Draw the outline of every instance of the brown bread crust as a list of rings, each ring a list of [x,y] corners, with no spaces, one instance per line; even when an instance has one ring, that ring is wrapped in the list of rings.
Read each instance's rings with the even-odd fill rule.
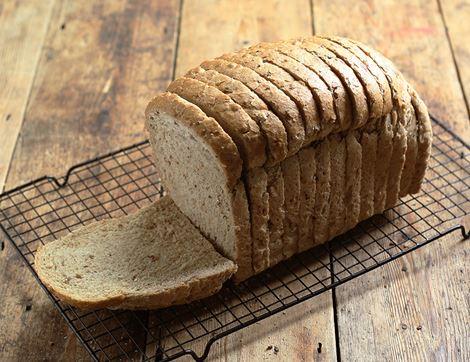
[[[265,102],[262,100],[252,91],[241,82],[235,79],[229,77],[214,70],[205,70],[201,67],[197,67],[186,73],[185,77],[196,79],[209,85],[215,87],[228,96],[236,103],[242,107],[245,111],[258,125],[266,140],[267,146],[267,158],[266,165],[276,164],[286,158],[287,152],[287,135],[283,124],[277,116],[269,110]]]
[[[354,120],[353,128],[358,128],[365,124],[369,119],[369,110],[366,96],[362,85],[350,67],[346,64],[333,53],[321,45],[315,43],[315,38],[305,38],[305,39],[294,40],[294,44],[300,46],[310,52],[315,54],[323,60],[342,81],[348,91],[349,97],[353,106],[354,116]]]
[[[227,96],[216,88],[208,85],[195,79],[180,77],[168,85],[168,91],[176,94],[190,102],[195,104],[209,116],[214,118],[234,141],[237,146],[245,167],[249,169],[261,166],[266,162],[266,142],[258,126],[246,113],[239,105],[234,102]]]
[[[288,96],[272,83],[266,80],[253,70],[235,63],[220,59],[216,59],[201,63],[201,67],[207,70],[211,69],[228,76],[241,82],[260,97],[279,118],[283,123],[287,134],[288,146],[288,156],[296,153],[303,145],[305,138],[305,131],[302,118],[296,105]]]

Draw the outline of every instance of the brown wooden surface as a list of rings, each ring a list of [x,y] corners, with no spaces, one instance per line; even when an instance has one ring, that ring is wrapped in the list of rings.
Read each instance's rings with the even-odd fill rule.
[[[470,77],[469,2],[456,0],[436,1],[367,1],[347,2],[339,0],[252,1],[178,0],[86,2],[60,0],[42,1],[8,1],[0,3],[0,190],[5,178],[7,189],[27,180],[46,174],[59,175],[74,163],[143,139],[143,110],[149,98],[167,85],[173,74],[180,74],[203,59],[256,42],[312,34],[313,24],[316,32],[350,36],[376,47],[392,59],[416,87],[433,113],[445,121],[466,140],[470,140],[468,104]],[[470,360],[468,337],[468,252],[456,234],[445,238],[336,289],[336,306],[329,292],[221,340],[214,345],[210,357],[214,360],[334,360],[339,355],[343,360],[392,359]],[[0,258],[0,360],[89,360],[88,356],[33,279],[11,246],[6,244]],[[335,340],[335,313],[339,340]],[[280,348],[276,355],[268,346]],[[317,349],[322,342],[321,354]]]

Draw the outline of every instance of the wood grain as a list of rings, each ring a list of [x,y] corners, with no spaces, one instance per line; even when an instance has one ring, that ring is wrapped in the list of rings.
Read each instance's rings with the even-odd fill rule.
[[[439,0],[440,9],[442,13],[444,24],[446,28],[452,49],[459,76],[459,80],[464,92],[468,116],[470,117],[470,59],[470,43],[468,37],[470,33],[470,1],[466,0],[447,0],[443,1]]]
[[[469,322],[467,310],[468,281],[465,276],[468,271],[465,261],[469,256],[458,233],[423,248],[400,259],[337,288],[338,325],[340,341],[339,353],[344,358],[352,360],[364,360],[372,356],[381,360],[468,360],[470,350],[465,340]],[[388,1],[372,1],[357,3],[353,6],[339,1],[315,1],[315,27],[319,33],[328,33],[351,37],[372,45],[392,59],[424,98],[431,112],[447,122],[458,134],[467,139],[469,135],[468,114],[438,7],[435,2],[417,0],[404,2]]]
[[[302,0],[288,1],[203,1],[185,0],[183,9],[177,61],[176,76],[181,75],[204,60],[262,41],[271,41],[299,36],[306,36],[312,34],[310,6],[309,1]],[[276,358],[283,360],[299,361],[312,359],[329,360],[335,359],[335,343],[331,293],[327,292],[292,309],[228,336],[214,344],[209,355],[211,360],[235,360],[246,361]],[[320,342],[322,344],[321,353],[317,351]],[[198,349],[202,346],[194,346]]]
[[[42,174],[62,174],[67,167],[79,161],[141,139],[144,135],[142,112],[148,99],[164,87],[172,77],[177,25],[180,13],[179,0],[83,2],[60,0],[21,2],[1,2],[0,8],[0,190],[5,178],[13,151],[14,155],[7,181],[7,189]],[[337,289],[340,350],[335,351],[332,299],[329,292],[221,340],[214,345],[209,358],[213,360],[335,360],[338,353],[345,360],[404,359],[470,360],[468,337],[468,252],[456,234],[445,238]],[[470,79],[468,36],[468,1],[446,0],[439,3],[415,0],[405,2],[372,0],[360,2],[313,0],[316,32],[350,36],[378,48],[393,60],[417,88],[434,114],[447,121],[459,135],[469,140],[468,100]],[[177,76],[206,58],[257,42],[311,34],[312,24],[309,0],[275,1],[185,0],[181,21],[182,29],[176,71]],[[11,246],[7,243],[0,257],[0,360],[90,360],[88,355],[38,287]],[[21,126],[21,135],[14,149]]]
[[[53,13],[22,128],[7,181],[7,188],[44,174],[61,175],[75,163],[143,139],[143,112],[150,96],[165,88],[172,75],[179,5],[179,1],[157,1],[148,3],[121,0],[104,2],[57,1]],[[2,360],[89,360],[88,355],[28,272],[10,244],[6,244],[0,255],[0,354]]]
[[[54,0],[39,2],[35,1],[15,2],[11,1],[3,3],[0,7],[0,130],[0,193],[3,188],[16,141],[21,128],[28,97],[30,92],[50,18]]]
[[[253,0],[241,1],[214,0],[198,1],[190,0],[184,2],[179,43],[176,71],[176,77],[181,75],[204,60],[219,56],[223,53],[236,50],[263,41],[271,41],[302,36],[312,35],[310,5],[308,0],[298,0],[286,2],[278,0],[260,1]]]

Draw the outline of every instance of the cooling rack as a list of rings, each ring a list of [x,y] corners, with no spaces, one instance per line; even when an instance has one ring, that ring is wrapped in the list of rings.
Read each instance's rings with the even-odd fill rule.
[[[229,283],[217,295],[191,304],[154,311],[118,311],[104,310],[84,311],[67,306],[55,298],[40,281],[34,269],[34,255],[39,245],[52,241],[83,225],[103,218],[116,217],[133,212],[164,194],[151,158],[151,150],[147,141],[74,166],[61,178],[43,177],[0,195],[0,223],[2,230],[23,258],[32,273],[67,323],[95,360],[132,359],[159,361],[175,359],[184,355],[190,355],[196,360],[204,360],[216,340],[326,291],[421,247],[449,233],[460,231],[465,239],[469,236],[459,221],[470,211],[470,173],[469,146],[433,117],[434,141],[430,165],[421,193],[403,198],[395,207],[360,224],[356,228],[326,244],[298,255],[259,275],[237,286]]]

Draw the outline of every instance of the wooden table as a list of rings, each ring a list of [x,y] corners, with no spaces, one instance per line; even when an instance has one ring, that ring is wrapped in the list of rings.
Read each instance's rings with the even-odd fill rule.
[[[446,121],[452,129],[468,142],[470,138],[469,117],[470,77],[470,2],[461,0],[356,1],[326,0],[255,1],[211,0],[98,1],[44,0],[19,1],[7,0],[0,3],[0,189],[9,189],[18,184],[45,174],[58,175],[75,163],[143,139],[143,110],[151,96],[164,89],[172,78],[204,59],[257,42],[318,33],[348,36],[365,42],[379,49],[394,61],[420,93],[434,115]],[[251,361],[273,358],[279,360],[404,360],[470,360],[468,251],[458,235],[454,234],[298,306],[221,340],[213,346],[210,358]],[[39,360],[89,360],[89,356],[40,289],[10,244],[0,248],[0,360],[34,361]]]

